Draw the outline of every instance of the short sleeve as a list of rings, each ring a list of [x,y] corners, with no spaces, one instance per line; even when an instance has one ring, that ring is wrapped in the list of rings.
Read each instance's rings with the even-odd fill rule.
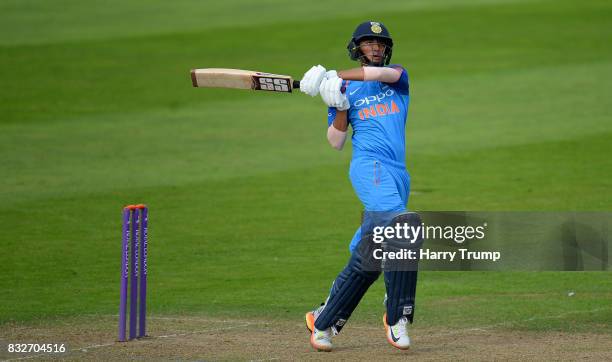
[[[401,75],[398,81],[394,83],[386,83],[388,84],[393,88],[397,90],[400,94],[409,94],[409,83],[408,74],[406,70],[400,65],[392,64],[394,65],[389,65],[390,68],[396,69],[401,71]]]

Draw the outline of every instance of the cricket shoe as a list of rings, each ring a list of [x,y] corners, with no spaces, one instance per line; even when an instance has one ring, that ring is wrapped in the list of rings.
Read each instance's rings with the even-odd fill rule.
[[[326,304],[322,304],[321,306],[316,309],[312,311],[307,312],[305,316],[306,324],[306,326],[309,332],[312,333],[314,326],[316,320],[323,310]]]
[[[330,352],[332,349],[332,344],[331,340],[334,333],[331,327],[324,330],[319,330],[313,327],[314,328],[311,334],[310,341],[311,346],[316,350],[321,351]]]
[[[386,312],[383,317],[383,321],[385,328],[386,332],[386,336],[389,343],[396,348],[404,350],[409,349],[410,345],[410,340],[407,329],[408,321],[406,317],[402,316],[395,325],[391,326],[387,325]]]

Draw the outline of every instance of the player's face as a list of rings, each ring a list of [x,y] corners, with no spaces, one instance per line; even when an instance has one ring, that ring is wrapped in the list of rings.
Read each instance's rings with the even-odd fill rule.
[[[384,43],[379,40],[375,39],[365,39],[358,44],[362,53],[369,61],[370,63],[375,64],[382,64],[386,46]]]

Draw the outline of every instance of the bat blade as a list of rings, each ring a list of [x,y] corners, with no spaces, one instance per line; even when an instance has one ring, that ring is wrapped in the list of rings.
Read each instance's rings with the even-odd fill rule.
[[[295,88],[299,88],[299,81],[293,81],[292,77],[287,75],[282,75],[253,71],[236,69],[216,68],[204,68],[200,69],[191,69],[191,76],[193,87],[246,89],[279,92],[290,93]]]

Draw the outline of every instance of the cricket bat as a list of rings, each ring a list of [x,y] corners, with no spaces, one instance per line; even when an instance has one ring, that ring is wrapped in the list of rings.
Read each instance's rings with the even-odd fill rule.
[[[200,69],[191,69],[191,78],[194,87],[219,88],[249,89],[260,91],[267,91],[291,93],[293,89],[299,89],[299,81],[294,81],[291,76],[274,74],[254,71],[234,69],[216,68],[204,68]]]

